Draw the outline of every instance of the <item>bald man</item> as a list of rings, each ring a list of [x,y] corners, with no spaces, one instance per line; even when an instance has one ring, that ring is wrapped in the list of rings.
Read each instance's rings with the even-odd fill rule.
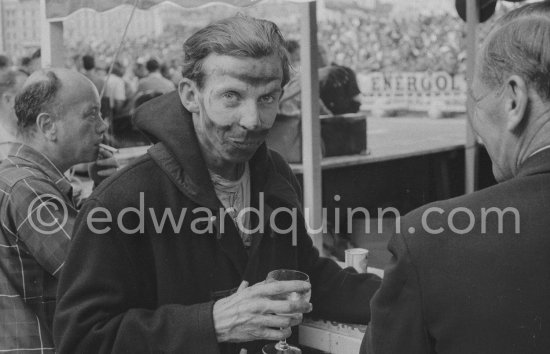
[[[8,156],[0,166],[0,297],[0,352],[19,351],[23,348],[44,353],[54,353],[51,331],[56,298],[57,278],[64,263],[77,211],[73,201],[71,185],[64,175],[65,171],[75,164],[94,161],[101,155],[107,157],[107,152],[101,151],[99,146],[107,126],[100,115],[100,102],[98,92],[92,82],[79,73],[63,69],[33,72],[15,99],[15,110],[18,120],[19,143],[14,144]],[[107,165],[112,164],[112,159],[106,158],[97,163]]]

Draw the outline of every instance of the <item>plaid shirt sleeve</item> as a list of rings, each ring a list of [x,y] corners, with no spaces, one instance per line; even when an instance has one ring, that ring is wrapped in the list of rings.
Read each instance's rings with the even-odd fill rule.
[[[24,250],[31,254],[44,270],[54,276],[58,276],[66,256],[77,211],[68,197],[62,196],[57,188],[48,180],[36,178],[27,178],[20,181],[15,185],[10,194],[10,201],[6,215],[11,219],[3,225],[11,225],[10,231]]]

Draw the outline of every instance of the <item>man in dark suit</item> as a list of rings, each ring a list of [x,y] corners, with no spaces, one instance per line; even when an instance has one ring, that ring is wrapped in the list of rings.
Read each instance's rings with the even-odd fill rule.
[[[468,93],[473,98],[469,113],[472,126],[485,145],[493,163],[493,171],[500,184],[472,194],[423,206],[405,216],[388,245],[393,256],[382,285],[371,301],[371,324],[363,342],[362,353],[386,354],[447,353],[550,353],[550,347],[550,93],[550,2],[531,4],[513,11],[500,20],[485,40],[478,59],[475,77]]]

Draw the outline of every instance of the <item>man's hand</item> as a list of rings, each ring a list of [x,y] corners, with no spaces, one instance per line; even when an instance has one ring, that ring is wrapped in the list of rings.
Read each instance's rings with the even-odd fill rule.
[[[279,281],[268,283],[263,282],[247,288],[247,283],[243,282],[236,293],[228,297],[219,300],[214,304],[213,315],[218,342],[244,342],[256,340],[271,340],[275,341],[284,339],[290,336],[291,332],[290,327],[297,325],[302,322],[302,313],[312,312],[312,305],[303,299],[293,301],[285,300],[278,300],[274,298],[281,298],[281,294],[292,292],[304,292],[311,288],[310,283],[302,281]],[[279,314],[288,314],[283,317]]]
[[[98,158],[95,162],[90,163],[88,167],[89,176],[94,182],[94,186],[97,186],[103,180],[116,172],[118,167],[118,163],[114,157],[112,152],[106,150],[100,147]]]

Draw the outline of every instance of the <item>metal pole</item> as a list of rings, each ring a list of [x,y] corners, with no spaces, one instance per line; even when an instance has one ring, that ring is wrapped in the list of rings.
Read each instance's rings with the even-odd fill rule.
[[[470,121],[472,117],[468,117],[468,121],[466,135],[465,158],[465,193],[472,193],[477,189],[478,161],[479,150],[476,136],[472,128]],[[476,57],[477,33],[477,26],[479,22],[479,3],[475,0],[467,0],[467,78],[468,86],[470,85],[474,76]],[[473,99],[468,94],[467,101],[468,108],[474,103]]]
[[[311,230],[318,230],[323,226],[322,213],[322,186],[321,163],[321,141],[319,111],[318,57],[317,31],[316,8],[316,1],[300,4],[301,10],[301,44],[300,48],[301,64],[302,131],[303,150],[302,154],[304,186],[304,211],[314,245],[322,255],[322,232],[311,232]]]
[[[41,65],[43,68],[50,67],[62,67],[64,64],[64,58],[63,27],[63,23],[61,20],[49,21],[46,15],[46,0],[40,0],[40,12],[42,32],[41,35]]]

